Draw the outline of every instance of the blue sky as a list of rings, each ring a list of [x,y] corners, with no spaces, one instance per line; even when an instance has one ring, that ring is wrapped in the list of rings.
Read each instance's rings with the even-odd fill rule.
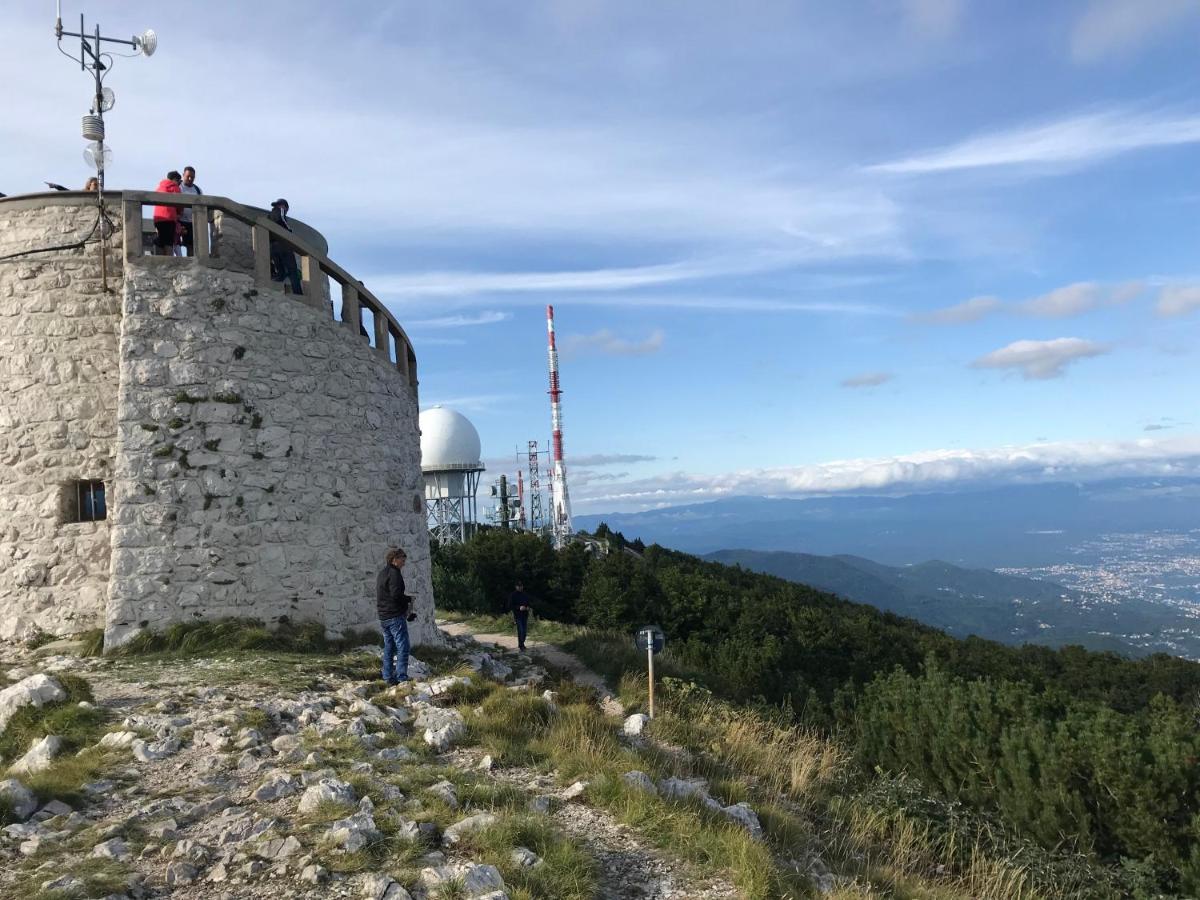
[[[421,3],[182,3],[94,2],[84,11],[114,36],[156,28],[160,51],[151,59],[119,59],[108,81],[119,99],[107,122],[115,157],[109,186],[152,187],[167,169],[193,163],[204,190],[259,204],[287,195],[294,214],[326,233],[332,256],[386,300],[415,341],[424,403],[453,405],[476,423],[494,476],[528,439],[548,440],[544,304],[554,303],[561,346],[566,450],[576,511],[628,510],[747,493],[780,495],[818,490],[955,488],[1009,480],[1195,472],[1200,455],[1196,343],[1200,335],[1200,69],[1200,6],[1190,0],[983,3],[969,0],[865,0],[855,3],[427,0]],[[35,191],[43,179],[83,184],[78,119],[88,105],[88,81],[53,47],[53,3],[24,2],[1,13],[8,39],[0,76],[10,89],[0,127],[0,192]],[[63,16],[77,23],[80,5],[68,0]]]

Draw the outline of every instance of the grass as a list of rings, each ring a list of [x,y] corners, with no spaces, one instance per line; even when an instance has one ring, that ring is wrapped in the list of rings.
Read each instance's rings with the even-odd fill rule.
[[[98,708],[81,708],[78,702],[94,700],[88,681],[76,676],[59,673],[56,677],[67,695],[65,700],[39,707],[30,705],[21,708],[11,718],[0,736],[0,758],[9,765],[26,752],[32,743],[47,735],[57,735],[64,740],[63,753],[75,752],[95,742],[103,732],[106,713]]]
[[[500,871],[511,896],[551,900],[589,900],[596,895],[596,866],[590,855],[578,845],[561,834],[543,817],[525,814],[504,817],[491,827],[462,836],[459,846],[479,862],[496,866]],[[522,867],[512,861],[512,851],[519,847],[529,849],[541,858],[542,864],[533,868]]]
[[[201,655],[233,651],[266,651],[319,654],[332,654],[366,644],[377,644],[382,640],[376,632],[352,632],[339,639],[328,638],[323,626],[314,622],[294,623],[285,619],[272,629],[259,620],[240,618],[222,619],[175,624],[160,632],[143,631],[122,646],[110,652],[118,657],[165,653],[187,655]]]
[[[57,876],[65,873],[39,869],[29,873],[18,887],[21,893],[13,895],[34,900],[76,900],[80,897],[97,897],[126,894],[129,883],[129,870],[122,865],[111,860],[83,858],[72,862],[69,873],[80,880],[84,886],[83,892],[43,891],[40,886],[44,882],[55,880]]]

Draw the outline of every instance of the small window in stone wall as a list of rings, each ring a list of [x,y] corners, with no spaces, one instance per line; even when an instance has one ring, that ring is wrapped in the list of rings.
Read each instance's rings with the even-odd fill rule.
[[[413,512],[418,513],[422,512],[424,505],[422,497],[419,495],[414,495],[413,506]]]
[[[107,519],[107,510],[105,486],[104,481],[94,480],[82,480],[73,483],[73,489],[67,499],[65,520],[69,522],[88,522]]]

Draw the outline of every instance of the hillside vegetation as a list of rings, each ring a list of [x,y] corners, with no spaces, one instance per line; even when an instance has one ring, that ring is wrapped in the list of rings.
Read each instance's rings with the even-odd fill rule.
[[[467,545],[437,552],[434,574],[438,602],[472,612],[496,613],[503,609],[514,578],[521,577],[543,617],[624,634],[651,620],[663,626],[670,640],[667,670],[730,701],[780,715],[832,737],[856,760],[866,793],[900,773],[919,782],[918,796],[937,796],[996,820],[1008,831],[1058,853],[1079,854],[1105,867],[1118,886],[1113,896],[1195,895],[1200,889],[1200,740],[1195,728],[1200,665],[1161,654],[1135,661],[1079,648],[1011,647],[975,638],[958,640],[930,627],[797,584],[652,546],[639,557],[622,551],[593,559],[578,545],[557,553],[533,535],[488,531]],[[593,637],[573,648],[610,674],[637,672],[644,662],[619,638],[602,647]]]

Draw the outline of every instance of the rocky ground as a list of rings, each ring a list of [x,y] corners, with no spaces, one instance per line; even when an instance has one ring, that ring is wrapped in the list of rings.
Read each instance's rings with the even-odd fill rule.
[[[27,703],[63,702],[54,689],[65,673],[86,679],[106,719],[78,760],[89,760],[91,777],[73,790],[68,756],[47,737],[11,769],[0,790],[12,812],[0,835],[0,896],[13,898],[184,897],[200,900],[349,897],[379,900],[586,896],[609,898],[728,898],[739,894],[720,874],[704,873],[658,850],[607,810],[588,804],[586,778],[564,779],[553,768],[498,763],[473,740],[471,694],[484,681],[539,698],[557,677],[534,658],[450,636],[448,650],[417,649],[407,685],[385,691],[377,679],[377,658],[365,650],[336,657],[249,653],[240,658],[82,659],[63,648],[35,652],[19,647],[0,648],[0,669],[10,686],[0,693],[0,722]],[[696,797],[750,831],[759,824],[745,804],[723,807],[699,785],[653,783],[643,775],[647,792]],[[47,780],[62,771],[62,798],[46,802]],[[633,716],[624,728],[634,741],[642,723]],[[599,684],[574,661],[575,675]],[[551,690],[542,702],[553,711],[556,697]],[[612,714],[620,705],[598,696]]]

